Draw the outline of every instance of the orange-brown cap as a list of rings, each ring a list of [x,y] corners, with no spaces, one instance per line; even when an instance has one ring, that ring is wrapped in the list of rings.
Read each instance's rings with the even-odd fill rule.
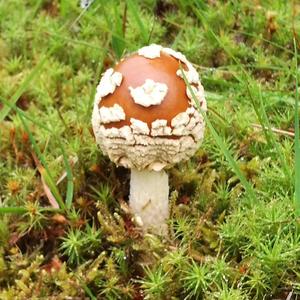
[[[97,88],[92,121],[96,140],[103,152],[109,156],[116,164],[131,168],[155,170],[160,170],[184,159],[188,159],[196,151],[198,142],[202,140],[204,131],[204,122],[201,114],[194,107],[191,93],[184,82],[182,71],[190,84],[203,110],[206,111],[206,102],[204,96],[204,91],[196,71],[190,62],[186,59],[184,55],[171,49],[154,44],[141,48],[135,53],[124,58],[113,68],[108,69],[103,75]]]

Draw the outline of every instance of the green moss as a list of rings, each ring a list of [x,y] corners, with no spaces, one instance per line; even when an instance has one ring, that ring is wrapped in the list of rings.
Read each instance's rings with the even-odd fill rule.
[[[0,117],[5,117],[0,124],[0,206],[17,207],[18,214],[0,214],[0,299],[82,298],[119,299],[260,299],[287,298],[289,293],[299,294],[299,228],[293,205],[294,189],[294,142],[293,138],[295,91],[295,58],[292,36],[300,30],[299,7],[291,1],[233,1],[163,1],[157,0],[120,2],[116,1],[95,1],[84,13],[76,1],[0,1]],[[204,143],[191,160],[175,166],[170,170],[171,201],[170,237],[165,240],[150,234],[143,235],[133,222],[127,206],[129,175],[128,170],[117,168],[98,150],[91,132],[91,112],[95,88],[103,71],[118,61],[119,57],[146,44],[149,40],[181,51],[194,63],[200,74],[208,102],[208,117],[232,157],[254,189],[254,196],[248,194],[211,132],[207,129]],[[72,200],[71,206],[63,210],[48,210],[49,206],[55,206],[59,197],[64,202]],[[2,116],[4,104],[14,100],[19,107]],[[35,67],[35,78],[29,79]],[[261,130],[269,126],[274,129]]]

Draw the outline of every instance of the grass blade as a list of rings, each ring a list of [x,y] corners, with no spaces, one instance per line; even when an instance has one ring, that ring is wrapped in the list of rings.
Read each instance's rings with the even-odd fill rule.
[[[5,214],[9,213],[18,214],[23,214],[27,212],[27,209],[24,207],[0,207],[0,214]]]
[[[65,206],[61,196],[52,177],[46,162],[42,153],[37,145],[32,133],[29,128],[27,123],[24,117],[20,114],[18,114],[19,117],[23,125],[25,130],[29,136],[32,146],[38,158],[41,162],[40,167],[38,166],[40,174],[44,177],[45,182],[50,188],[51,191],[54,196],[60,207],[60,208],[65,209]]]
[[[94,87],[91,91],[88,103],[86,112],[85,117],[87,121],[90,121],[90,113],[92,109],[94,100],[96,93],[96,88],[99,82],[99,78],[101,77],[101,73],[103,68],[104,57],[106,56],[108,52],[108,48],[109,40],[108,40],[104,49],[105,49],[104,54],[100,60],[99,58],[99,63],[97,64],[97,68],[95,74],[93,85]]]
[[[10,107],[10,109],[14,110],[16,113],[21,115],[25,118],[32,122],[32,123],[49,132],[52,133],[52,131],[47,127],[43,124],[37,121],[29,116],[22,110],[16,106],[16,105],[9,102],[0,96],[0,102],[1,102],[6,105]]]
[[[291,178],[291,173],[287,162],[285,157],[284,156],[279,144],[276,139],[275,134],[272,130],[272,127],[269,120],[266,112],[264,103],[261,91],[261,86],[259,85],[255,82],[255,84],[254,89],[258,91],[256,92],[253,98],[252,91],[249,84],[247,87],[250,99],[254,110],[261,126],[270,149],[275,149],[276,155],[278,155],[278,157],[283,168],[286,178],[292,179]],[[254,100],[258,98],[258,103]]]
[[[42,68],[44,64],[48,59],[57,46],[55,45],[50,48],[50,49],[33,69],[16,91],[11,98],[10,103],[11,104],[15,104],[23,93],[27,88],[32,80],[38,75]],[[9,113],[11,109],[11,107],[6,105],[1,109],[0,114],[0,122],[4,120],[5,118]],[[34,15],[36,13],[42,2],[43,1],[38,1],[38,2],[34,11]],[[68,24],[66,23],[61,27],[59,31],[63,29]],[[79,17],[81,16],[80,14]]]
[[[131,12],[139,28],[141,35],[143,39],[144,44],[147,44],[149,35],[142,21],[138,12],[138,8],[136,4],[135,0],[128,0],[127,2],[129,11]]]
[[[207,25],[205,17],[199,9],[195,6],[193,11],[199,20],[203,25],[206,31],[210,33],[218,43],[220,47],[224,50],[242,71],[242,75],[236,75],[235,77],[242,85],[246,85],[250,98],[253,108],[260,123],[262,127],[267,141],[270,146],[275,148],[277,153],[278,153],[280,162],[284,170],[286,178],[291,179],[291,174],[289,170],[290,169],[288,164],[280,149],[280,145],[277,141],[274,134],[271,129],[271,126],[264,108],[260,87],[243,65],[240,61],[224,43],[220,39],[214,31]],[[259,93],[258,97],[260,102],[257,104],[255,100],[255,94],[253,98],[252,91],[249,87],[254,86]],[[260,110],[255,106],[259,104]]]
[[[124,50],[126,46],[125,42],[123,41],[124,37],[123,32],[123,26],[122,17],[121,17],[117,8],[117,6],[114,6],[114,23],[112,26],[113,29],[114,27],[114,33],[112,34],[111,43],[113,49],[116,54],[117,58],[119,59],[122,57]],[[123,39],[118,38],[121,36]]]
[[[43,176],[41,176],[42,185],[44,190],[45,194],[53,208],[59,208],[59,205],[56,200],[51,191],[51,190],[46,183]]]
[[[299,94],[298,87],[299,89],[298,78],[298,70],[297,51],[297,47],[295,37],[294,39],[295,61],[295,72],[296,70],[295,78],[296,88],[295,99],[295,117],[294,121],[295,133],[295,208],[296,216],[300,218],[300,148],[299,115]]]
[[[10,214],[8,213],[17,214],[23,214],[28,212],[28,209],[25,207],[0,207],[0,214]],[[38,209],[40,210],[38,211],[43,212],[62,212],[62,210],[61,209],[57,209],[52,207],[42,207]]]
[[[38,75],[44,64],[46,62],[54,48],[52,48],[43,58],[34,68],[17,90],[13,95],[10,100],[10,104],[15,104],[20,97],[27,88],[31,81]],[[5,118],[9,113],[12,107],[5,105],[0,112],[0,122],[4,120]]]
[[[223,153],[227,160],[231,168],[239,179],[243,186],[244,186],[246,193],[252,198],[250,199],[255,199],[256,197],[253,188],[241,171],[237,163],[227,148],[225,144],[213,126],[206,114],[202,109],[200,106],[200,104],[198,99],[195,95],[193,90],[186,77],[183,71],[182,66],[180,66],[180,69],[185,82],[193,98],[195,104],[199,112],[200,112],[204,119],[215,141]]]
[[[63,208],[62,204],[63,202],[56,186],[53,179],[50,174],[47,170],[47,168],[42,166],[42,165],[46,166],[45,161],[41,158],[43,157],[36,144],[27,124],[24,119],[28,119],[33,123],[51,133],[51,130],[30,117],[26,114],[14,104],[10,103],[2,98],[0,98],[0,101],[5,104],[11,109],[15,111],[19,116],[23,124],[25,129],[29,135],[31,142],[36,153],[41,160],[42,164],[39,163],[37,159],[35,160],[38,165],[38,169],[44,182],[46,186],[49,186],[51,192],[55,198],[55,202],[57,200],[60,207]],[[67,175],[67,183],[66,204],[68,209],[72,208],[71,207],[73,196],[74,187],[72,170],[64,148],[59,140],[59,146],[62,152],[63,157]],[[57,198],[61,198],[61,202],[57,199]]]
[[[70,209],[72,204],[74,189],[73,175],[70,163],[67,156],[64,148],[58,137],[59,145],[59,146],[62,152],[64,163],[66,169],[67,177],[67,186],[66,199],[65,201],[67,209]]]
[[[33,136],[25,120],[26,118],[38,126],[46,130],[51,133],[53,132],[48,128],[33,119],[26,114],[13,103],[10,103],[2,98],[0,98],[0,101],[9,107],[9,108],[14,110],[18,115],[25,129],[28,134],[32,144],[35,152],[43,164],[38,163],[37,158],[36,161],[38,164],[38,168],[41,175],[42,179],[49,188],[55,199],[58,203],[60,208],[64,208],[64,205],[62,199],[54,181],[49,171],[48,170],[47,165],[44,159],[42,154],[37,146]],[[59,145],[62,152],[68,180],[67,187],[66,202],[67,208],[70,208],[72,203],[74,186],[72,173],[70,164],[68,160],[64,149],[60,141]]]

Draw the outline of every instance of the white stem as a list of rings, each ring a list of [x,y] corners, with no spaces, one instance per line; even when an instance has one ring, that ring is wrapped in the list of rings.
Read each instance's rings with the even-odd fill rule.
[[[167,226],[166,221],[169,217],[168,198],[169,193],[168,176],[165,171],[149,171],[145,170],[139,171],[135,169],[131,169],[130,191],[129,204],[135,216],[137,222],[141,225],[144,230],[153,229],[153,232],[164,235],[167,235]]]

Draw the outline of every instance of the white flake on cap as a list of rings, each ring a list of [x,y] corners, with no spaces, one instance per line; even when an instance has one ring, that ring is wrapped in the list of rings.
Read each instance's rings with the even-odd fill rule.
[[[120,137],[124,138],[129,144],[130,142],[130,144],[135,142],[134,136],[131,128],[129,128],[131,127],[126,125],[124,126],[119,129]]]
[[[173,127],[172,132],[171,134],[177,136],[187,136],[192,135],[196,141],[198,140],[202,140],[204,131],[204,122],[202,117],[200,113],[192,106],[189,106],[186,111],[178,114],[171,120],[171,126]]]
[[[95,96],[95,101],[98,101],[98,105],[101,100],[101,98],[106,96],[114,92],[117,86],[120,86],[122,81],[122,74],[113,70],[113,68],[109,68],[103,75],[97,87],[97,92]]]
[[[187,130],[186,126],[179,126],[177,127],[172,130],[172,134],[177,136],[181,136],[188,135],[189,133],[188,128]]]
[[[138,50],[138,55],[140,55],[150,59],[154,59],[155,58],[160,57],[160,51],[162,50],[162,46],[154,44],[151,44],[151,45],[143,47]]]
[[[195,118],[196,117],[191,117],[188,124],[187,124],[186,128],[189,130],[191,130],[196,126],[197,122]]]
[[[205,99],[205,92],[203,87],[201,83],[200,82],[199,80],[198,87],[198,91],[200,92],[198,92],[200,96],[201,100],[200,98],[200,102],[202,110],[207,111],[207,103]]]
[[[115,127],[109,128],[105,128],[102,124],[100,127],[100,131],[103,136],[109,138],[116,138],[120,137],[120,134],[118,128],[113,128]]]
[[[140,145],[147,146],[151,144],[152,144],[153,140],[152,142],[152,137],[151,137],[147,135],[135,135],[135,139],[136,145]]]
[[[188,114],[192,114],[193,115],[196,111],[194,107],[195,106],[191,106],[189,107],[188,107],[186,111]]]
[[[199,75],[193,66],[191,69],[190,67],[187,71],[183,69],[178,69],[176,73],[179,77],[184,78],[182,72],[183,72],[187,80],[190,84],[195,83],[196,85],[199,81]]]
[[[205,97],[203,101],[202,99],[201,106],[201,107],[203,111],[207,111],[207,102],[205,101]]]
[[[149,129],[146,123],[131,117],[131,126],[126,125],[120,128],[105,128],[102,124],[99,130],[95,131],[96,138],[104,154],[108,154],[111,160],[117,164],[129,168],[136,168],[140,170],[145,169],[158,171],[188,158],[194,154],[198,147],[198,143],[203,139],[204,127],[204,122],[200,114],[193,106],[189,106],[185,112],[179,114],[173,118],[176,126],[172,130],[171,135],[179,137],[176,139],[170,139],[165,136],[153,136],[149,135]],[[151,123],[151,135],[154,128],[168,127],[167,120],[157,120]],[[94,120],[92,124],[98,124]],[[187,116],[189,121],[186,124]]]
[[[204,133],[204,122],[201,122],[197,124],[192,131],[192,134],[195,139],[195,140],[200,141],[203,139]]]
[[[182,125],[186,125],[189,121],[190,118],[187,112],[182,112],[178,114],[171,120],[171,126],[176,128],[182,126]]]
[[[151,131],[151,135],[154,136],[160,136],[171,135],[171,131],[172,131],[171,127],[167,126],[167,120],[158,119],[158,120],[152,122]]]
[[[163,83],[156,82],[150,79],[146,79],[144,84],[135,88],[131,87],[132,86],[129,87],[130,93],[135,103],[141,105],[145,107],[148,107],[152,105],[160,105],[167,93],[168,89],[167,85]]]
[[[100,123],[101,125],[99,111],[97,101],[95,101],[94,104],[94,106],[92,114],[92,126],[96,137],[97,136],[100,134],[100,132],[99,134],[100,128]]]
[[[180,52],[178,52],[170,48],[163,48],[162,50],[163,52],[168,54],[179,60],[184,63],[187,64],[189,63],[186,57]]]
[[[182,71],[183,71],[187,80],[190,84],[196,84],[198,85],[198,89],[193,86],[191,86],[195,94],[195,95],[199,100],[201,104],[202,109],[205,111],[207,110],[206,103],[204,96],[204,90],[202,84],[201,86],[199,75],[197,71],[190,62],[186,59],[185,55],[170,48],[163,48],[162,50],[163,52],[168,54],[179,60],[187,66],[187,70],[183,70],[179,69],[177,70],[176,75],[182,78],[183,78]],[[188,87],[186,87],[186,93],[189,99],[193,101],[193,98],[191,92],[190,92]]]
[[[131,127],[134,134],[143,134],[147,135],[151,132],[150,131],[148,127],[147,123],[144,122],[134,118],[130,118],[131,126],[129,127]]]
[[[199,101],[201,104],[204,100],[205,102],[204,94],[202,90],[198,89],[194,86],[190,86],[190,87],[192,90],[195,96]],[[186,88],[186,92],[187,96],[192,102],[193,104],[194,100],[193,96],[188,86]]]
[[[188,158],[196,151],[197,145],[191,137],[186,136],[178,139],[169,140],[166,138],[159,138],[157,137],[151,138],[151,142],[147,145],[141,144],[128,145],[125,141],[113,147],[114,140],[107,144],[109,147],[109,151],[106,151],[112,161],[119,165],[123,165],[122,162],[126,163],[126,167],[135,168],[140,170],[145,169],[159,171],[165,167],[169,167],[175,163]],[[142,135],[138,137],[142,139]],[[120,159],[126,157],[126,159]]]
[[[140,170],[145,169],[159,171],[165,167],[169,167],[179,161],[188,159],[197,149],[197,143],[189,136],[178,137],[178,139],[170,139],[166,137],[154,137],[144,134],[134,134],[133,129],[126,125],[120,128],[105,128],[103,125],[99,126],[97,114],[93,114],[94,131],[97,143],[100,145],[103,153],[108,155],[112,161],[119,165],[129,168],[136,168]],[[140,122],[134,122],[135,124]]]
[[[117,122],[123,120],[125,120],[125,113],[123,109],[120,105],[116,104],[113,105],[115,106],[110,107],[106,107],[102,106],[99,110],[100,117],[101,123],[106,124],[110,123],[111,122]]]
[[[189,136],[185,136],[180,139],[180,151],[178,152],[184,152],[190,150],[195,148],[193,146],[191,149],[191,145],[195,144],[193,138]]]

